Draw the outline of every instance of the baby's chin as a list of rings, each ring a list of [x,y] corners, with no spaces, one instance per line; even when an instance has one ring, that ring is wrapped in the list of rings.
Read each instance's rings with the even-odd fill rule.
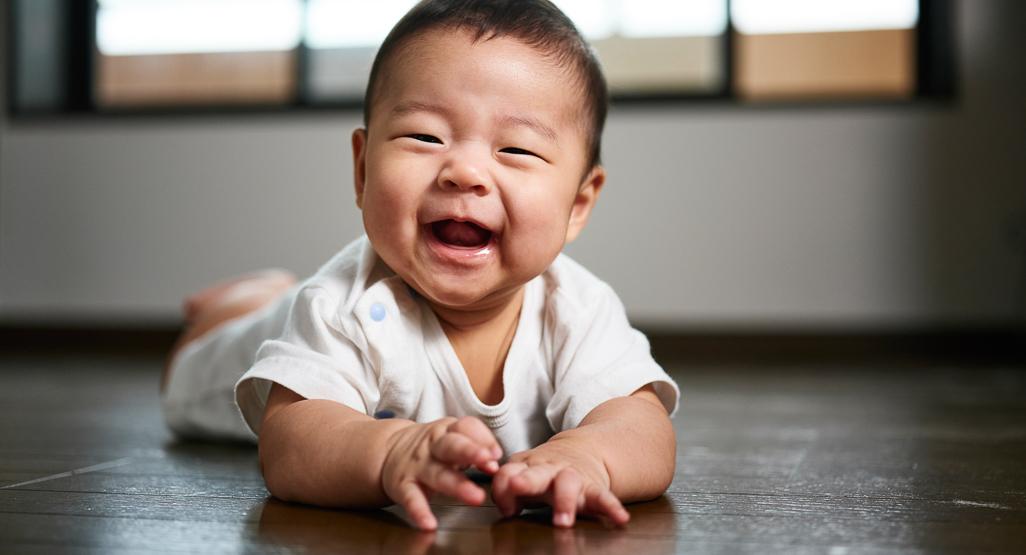
[[[460,287],[453,287],[453,283],[447,283],[443,285],[431,284],[427,287],[415,287],[421,294],[432,308],[436,310],[442,309],[459,312],[471,312],[490,309],[501,305],[509,300],[522,288],[524,284],[507,284],[500,287],[487,288],[483,287],[475,287],[471,284],[464,284]]]
[[[518,260],[519,264],[496,264],[477,271],[461,271],[456,269],[419,276],[414,282],[403,275],[404,280],[411,285],[435,308],[441,307],[451,310],[469,312],[494,308],[510,300],[530,281],[543,273],[552,261],[539,260]],[[558,250],[551,258],[555,260]]]

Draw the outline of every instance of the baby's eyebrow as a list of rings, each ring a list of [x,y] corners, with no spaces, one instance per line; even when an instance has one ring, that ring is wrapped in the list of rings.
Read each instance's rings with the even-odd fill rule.
[[[406,101],[395,106],[391,111],[392,116],[403,116],[417,112],[427,112],[436,113],[443,116],[448,116],[451,112],[444,107],[438,105],[416,101]]]
[[[558,135],[551,127],[534,118],[527,116],[508,114],[499,116],[499,120],[502,125],[510,127],[525,127],[530,129],[541,135],[553,143],[558,143]]]

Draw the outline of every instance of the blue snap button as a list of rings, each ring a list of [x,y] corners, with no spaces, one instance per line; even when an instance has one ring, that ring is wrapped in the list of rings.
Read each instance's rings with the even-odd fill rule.
[[[418,299],[419,295],[416,290],[411,287],[407,284],[407,290],[410,295],[414,300]]]
[[[384,306],[380,303],[375,303],[370,306],[370,317],[375,321],[380,322],[385,318],[386,314],[386,310]]]
[[[394,418],[395,415],[393,411],[389,410],[383,410],[375,413],[374,418],[377,419],[389,419]]]

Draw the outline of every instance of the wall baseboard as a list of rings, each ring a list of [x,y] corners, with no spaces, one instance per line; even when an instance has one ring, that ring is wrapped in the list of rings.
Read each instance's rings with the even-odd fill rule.
[[[669,333],[652,329],[647,334],[655,357],[659,362],[763,364],[822,363],[901,363],[971,365],[1016,365],[1026,367],[1026,327],[1007,325],[994,326],[952,327],[880,332],[784,332],[780,333],[727,331],[712,333],[699,331]]]
[[[1026,367],[1026,328],[1012,325],[998,325],[989,327],[959,327],[881,332],[786,332],[776,333],[726,330],[714,332],[643,329],[650,341],[653,354],[660,363],[727,364],[766,365],[808,363],[908,363],[974,365],[1014,365]],[[0,323],[0,354],[117,355],[163,356],[168,353],[182,329],[174,325],[57,325]]]
[[[180,327],[172,325],[110,325],[8,324],[0,323],[0,354],[15,354],[104,355],[137,355],[164,356],[169,352],[181,331]]]

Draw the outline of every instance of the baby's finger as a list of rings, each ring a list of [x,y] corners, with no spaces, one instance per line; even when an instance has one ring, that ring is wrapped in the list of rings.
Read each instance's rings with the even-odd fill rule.
[[[578,472],[572,468],[565,468],[558,473],[553,481],[553,499],[552,503],[553,513],[553,526],[568,528],[574,525],[577,510],[582,497],[582,480]]]
[[[448,430],[462,434],[467,436],[474,441],[488,449],[492,459],[498,461],[502,456],[502,450],[492,432],[480,419],[468,416],[460,418],[455,422],[449,426]]]
[[[508,517],[517,514],[516,507],[516,494],[510,489],[510,479],[519,474],[528,468],[526,464],[520,463],[508,463],[502,466],[494,476],[492,482],[492,488],[491,492],[493,500],[502,515]]]
[[[517,497],[539,497],[545,494],[549,489],[558,471],[557,467],[553,465],[545,464],[530,467],[510,479],[510,487]]]
[[[438,462],[434,462],[425,466],[418,474],[419,480],[425,485],[433,490],[456,498],[470,505],[479,505],[484,502],[486,495],[483,489],[475,484],[462,473],[450,466]]]
[[[403,483],[398,489],[397,498],[393,500],[403,507],[413,520],[419,529],[424,530],[433,530],[437,528],[437,520],[433,514],[424,493],[416,483],[409,481]]]
[[[616,496],[612,492],[597,485],[592,485],[585,490],[582,511],[594,516],[605,516],[609,518],[616,524],[621,525],[627,523],[630,519],[630,515]]]
[[[468,466],[472,465],[481,467],[494,462],[488,449],[465,435],[458,433],[447,433],[431,443],[430,448],[431,453],[434,458],[445,463],[458,466]]]

